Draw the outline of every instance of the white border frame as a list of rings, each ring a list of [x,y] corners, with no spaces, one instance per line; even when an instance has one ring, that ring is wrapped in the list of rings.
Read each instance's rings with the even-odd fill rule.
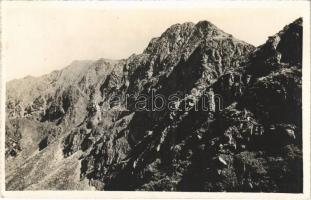
[[[51,4],[51,6],[59,4],[71,7],[91,7],[95,6],[99,8],[107,7],[109,8],[118,7],[118,9],[126,9],[130,7],[149,8],[158,8],[163,9],[189,7],[193,8],[205,6],[209,8],[242,8],[257,7],[266,8],[288,6],[300,4],[305,7],[301,11],[303,19],[303,75],[302,77],[303,83],[303,136],[303,194],[267,193],[241,193],[201,192],[123,192],[101,191],[5,191],[4,159],[5,119],[5,66],[1,62],[0,85],[1,90],[0,111],[1,115],[0,122],[1,132],[0,139],[1,145],[0,151],[1,155],[0,166],[0,184],[1,188],[0,193],[3,197],[18,198],[32,197],[39,198],[90,198],[95,199],[99,198],[112,199],[121,199],[125,198],[140,199],[146,198],[159,199],[173,199],[177,198],[182,199],[280,199],[284,200],[289,199],[311,199],[310,194],[310,122],[310,50],[310,1],[231,1],[197,1],[131,1],[114,2],[110,1],[103,2],[93,1],[66,2],[58,1],[50,1],[46,2],[40,1],[26,2],[19,2],[15,1],[9,2],[1,2],[1,4],[17,3],[28,4],[34,3],[39,4]],[[1,42],[4,36],[1,32]],[[1,53],[1,61],[3,57]]]

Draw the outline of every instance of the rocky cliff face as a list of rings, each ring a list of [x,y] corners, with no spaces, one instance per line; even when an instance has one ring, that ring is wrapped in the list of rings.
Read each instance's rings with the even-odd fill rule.
[[[302,120],[301,101],[302,19],[298,19],[273,36],[263,45],[256,48],[225,33],[209,22],[176,24],[167,29],[159,38],[153,38],[142,54],[133,55],[126,59],[117,61],[102,59],[95,61],[76,61],[64,69],[38,78],[28,77],[7,83],[6,124],[6,186],[8,190],[51,189],[144,190],[187,191],[254,191],[277,192],[302,192],[302,186]],[[153,96],[162,96],[172,101],[154,101]]]

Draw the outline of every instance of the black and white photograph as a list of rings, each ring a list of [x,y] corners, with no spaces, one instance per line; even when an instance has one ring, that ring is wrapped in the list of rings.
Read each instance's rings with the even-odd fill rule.
[[[43,197],[53,196],[53,192],[61,191],[68,196],[79,191],[96,192],[98,196],[133,191],[137,194],[173,194],[183,198],[195,198],[194,193],[208,199],[210,194],[220,194],[229,199],[235,195],[290,195],[296,199],[310,199],[310,1],[304,1],[210,1],[183,1],[179,4],[175,1],[67,1],[2,1],[1,6],[1,179],[2,196],[47,191]]]

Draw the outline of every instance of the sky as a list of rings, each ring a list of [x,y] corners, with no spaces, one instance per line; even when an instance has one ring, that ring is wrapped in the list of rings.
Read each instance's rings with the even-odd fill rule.
[[[95,60],[100,58],[115,59],[127,58],[134,53],[139,54],[146,48],[151,38],[160,36],[167,28],[176,23],[192,22],[196,23],[202,20],[208,20],[221,29],[239,39],[257,46],[263,44],[269,35],[273,35],[279,31],[285,26],[301,16],[308,7],[305,2],[292,3],[276,2],[272,3],[240,2],[226,1],[225,3],[197,2],[185,2],[177,3],[172,1],[168,2],[143,2],[139,1],[133,2],[94,2],[90,1],[74,2],[61,2],[57,1],[43,2],[35,1],[31,2],[21,1],[2,2],[2,67],[7,81],[29,75],[38,76],[49,73],[54,70],[64,68],[75,60]]]

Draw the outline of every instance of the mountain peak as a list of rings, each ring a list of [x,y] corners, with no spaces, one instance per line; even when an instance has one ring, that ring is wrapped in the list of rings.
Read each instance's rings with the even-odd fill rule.
[[[184,23],[177,23],[170,26],[163,34],[167,32],[177,30],[175,29],[180,29],[185,28],[183,29],[190,28],[191,28],[195,26],[196,25],[192,22],[186,22]]]
[[[299,17],[299,18],[295,20],[292,24],[295,24],[303,26],[302,25],[303,21],[302,17]]]
[[[268,39],[265,44],[261,45],[257,49],[253,54],[251,59],[252,59],[253,64],[249,70],[258,75],[262,75],[276,69],[275,65],[279,66],[280,63],[300,66],[301,68],[302,62],[302,48],[303,29],[302,25],[303,21],[302,18],[299,18],[287,25],[280,31],[272,36],[268,37]]]
[[[179,51],[180,47],[187,43],[196,44],[203,40],[207,38],[225,38],[232,37],[232,35],[226,33],[207,20],[202,20],[204,21],[200,21],[196,24],[192,22],[178,23],[171,26],[162,33],[160,37],[153,38],[148,45],[144,52],[148,54],[153,54],[161,52],[166,52],[164,53]]]
[[[201,20],[203,21],[199,21],[196,25],[197,27],[206,28],[216,28],[217,30],[217,28],[214,24],[209,21],[205,20]]]

